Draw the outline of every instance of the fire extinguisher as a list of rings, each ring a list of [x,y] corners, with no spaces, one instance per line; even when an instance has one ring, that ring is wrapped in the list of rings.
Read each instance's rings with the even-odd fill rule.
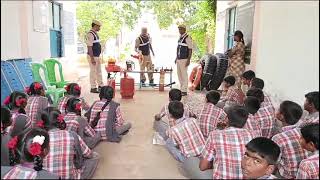
[[[163,68],[160,70],[160,74],[159,87],[159,91],[164,91],[164,87],[165,77],[165,72]]]

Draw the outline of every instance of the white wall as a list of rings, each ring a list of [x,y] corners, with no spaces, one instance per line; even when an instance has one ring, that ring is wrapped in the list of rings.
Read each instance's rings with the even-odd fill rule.
[[[266,90],[273,95],[273,99],[277,102],[284,100],[292,100],[303,105],[304,98],[304,94],[311,91],[319,90],[319,3],[315,1],[311,2],[299,2],[279,1],[275,2],[269,1],[259,1],[258,10],[258,17],[255,17],[255,24],[254,29],[255,33],[254,45],[252,51],[256,52],[256,72],[258,77],[264,79],[266,85]]]

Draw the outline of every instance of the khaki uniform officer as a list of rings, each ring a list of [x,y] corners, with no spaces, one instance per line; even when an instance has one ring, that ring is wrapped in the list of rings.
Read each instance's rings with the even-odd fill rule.
[[[101,69],[101,62],[100,58],[101,50],[101,46],[99,37],[97,33],[100,29],[101,24],[98,20],[93,20],[92,23],[92,28],[87,34],[87,39],[86,43],[88,48],[87,57],[90,69],[90,82],[91,88],[90,92],[93,93],[99,93],[100,88],[103,86],[102,76]],[[98,84],[98,89],[97,87]]]
[[[143,59],[140,63],[140,71],[145,71],[146,67],[147,69],[147,71],[153,71],[152,62],[150,54],[150,49],[154,57],[154,52],[151,43],[151,39],[148,33],[147,32],[147,28],[142,28],[141,33],[141,35],[136,39],[135,44],[135,48],[136,52],[142,53],[143,57]],[[148,75],[149,81],[151,86],[154,85],[153,74],[154,73],[148,73]],[[140,79],[142,84],[144,85],[146,78],[144,74],[145,73],[140,73]]]
[[[187,72],[190,61],[192,55],[192,51],[193,47],[192,40],[191,36],[186,33],[186,26],[184,25],[179,25],[178,27],[180,35],[180,37],[178,41],[177,54],[177,56],[175,62],[177,65],[177,73],[180,85],[180,90],[182,91],[182,95],[184,96],[187,95],[188,81],[188,76]]]

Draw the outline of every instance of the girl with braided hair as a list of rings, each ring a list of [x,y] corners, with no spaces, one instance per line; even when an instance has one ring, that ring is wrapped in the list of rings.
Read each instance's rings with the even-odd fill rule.
[[[7,144],[10,152],[9,160],[13,163],[18,165],[10,166],[1,166],[1,178],[4,179],[59,179],[58,176],[43,169],[43,158],[46,157],[49,151],[49,137],[48,132],[39,128],[33,128],[27,133],[21,133],[13,137]]]
[[[49,106],[49,102],[47,97],[45,97],[45,92],[44,88],[42,84],[38,82],[34,82],[29,86],[31,87],[27,87],[25,90],[29,96],[26,108],[26,113],[30,118],[32,123],[32,127],[34,127],[36,126],[36,122],[39,118],[40,120],[40,112],[44,109]]]
[[[81,100],[77,98],[73,97],[71,97],[67,102],[66,107],[66,111],[67,113],[64,119],[65,119],[67,125],[67,129],[73,131],[75,131],[84,141],[88,146],[91,149],[97,145],[97,144],[101,139],[101,138],[100,134],[95,132],[94,130],[89,124],[85,118],[81,116],[82,106]]]
[[[84,99],[85,98],[80,97],[81,93],[81,87],[76,83],[70,83],[65,87],[66,91],[66,95],[63,97],[59,99],[58,104],[58,108],[62,114],[66,114],[66,104],[68,100],[72,97],[75,97],[80,99],[81,100],[82,108],[83,110],[87,111],[90,107],[86,102]]]
[[[4,105],[9,109],[11,114],[12,122],[11,126],[7,127],[6,129],[7,133],[10,133],[12,129],[15,125],[17,121],[17,119],[24,119],[26,122],[24,129],[31,129],[32,123],[30,118],[26,114],[25,107],[26,109],[27,101],[28,98],[26,93],[15,91],[11,93],[11,95],[7,97],[4,101]]]
[[[43,160],[43,167],[49,171],[58,175],[63,179],[89,179],[93,174],[95,170],[98,163],[98,155],[90,150],[90,149],[81,138],[74,132],[66,130],[67,125],[64,119],[64,117],[58,109],[54,107],[48,107],[41,112],[40,119],[35,123],[43,128],[48,130],[50,141],[49,145],[50,147],[50,151],[47,156]],[[84,162],[76,164],[78,159],[84,159]],[[86,163],[88,160],[89,164]]]

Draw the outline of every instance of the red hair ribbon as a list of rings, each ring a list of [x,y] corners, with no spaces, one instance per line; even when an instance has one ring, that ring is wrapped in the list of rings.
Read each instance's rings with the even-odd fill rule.
[[[77,86],[74,86],[74,90],[79,91],[81,91],[81,87],[79,85],[75,85]]]
[[[68,84],[65,88],[66,91],[69,91],[70,89],[69,85]]]
[[[43,120],[39,120],[38,122],[37,120],[36,126],[42,128],[44,128],[44,121]]]
[[[17,99],[15,103],[16,103],[16,107],[17,105],[18,107],[27,102],[25,98],[20,98],[18,99]]]
[[[8,105],[9,104],[11,100],[10,95],[6,97],[3,103],[4,105]]]
[[[29,148],[28,151],[32,156],[36,156],[41,154],[42,150],[41,145],[38,143],[32,143]]]
[[[25,87],[24,91],[28,94],[32,93],[31,92],[31,91],[30,87]]]
[[[64,117],[61,113],[57,118],[57,120],[59,123],[63,123],[64,121]]]
[[[82,103],[81,105],[81,103],[77,103],[75,107],[76,110],[81,110]]]
[[[42,89],[42,85],[40,83],[36,82],[35,84],[34,82],[34,88],[35,90],[39,90]]]
[[[18,142],[18,138],[19,137],[15,136],[11,139],[10,139],[7,145],[8,148],[11,149],[16,149],[16,147]]]

